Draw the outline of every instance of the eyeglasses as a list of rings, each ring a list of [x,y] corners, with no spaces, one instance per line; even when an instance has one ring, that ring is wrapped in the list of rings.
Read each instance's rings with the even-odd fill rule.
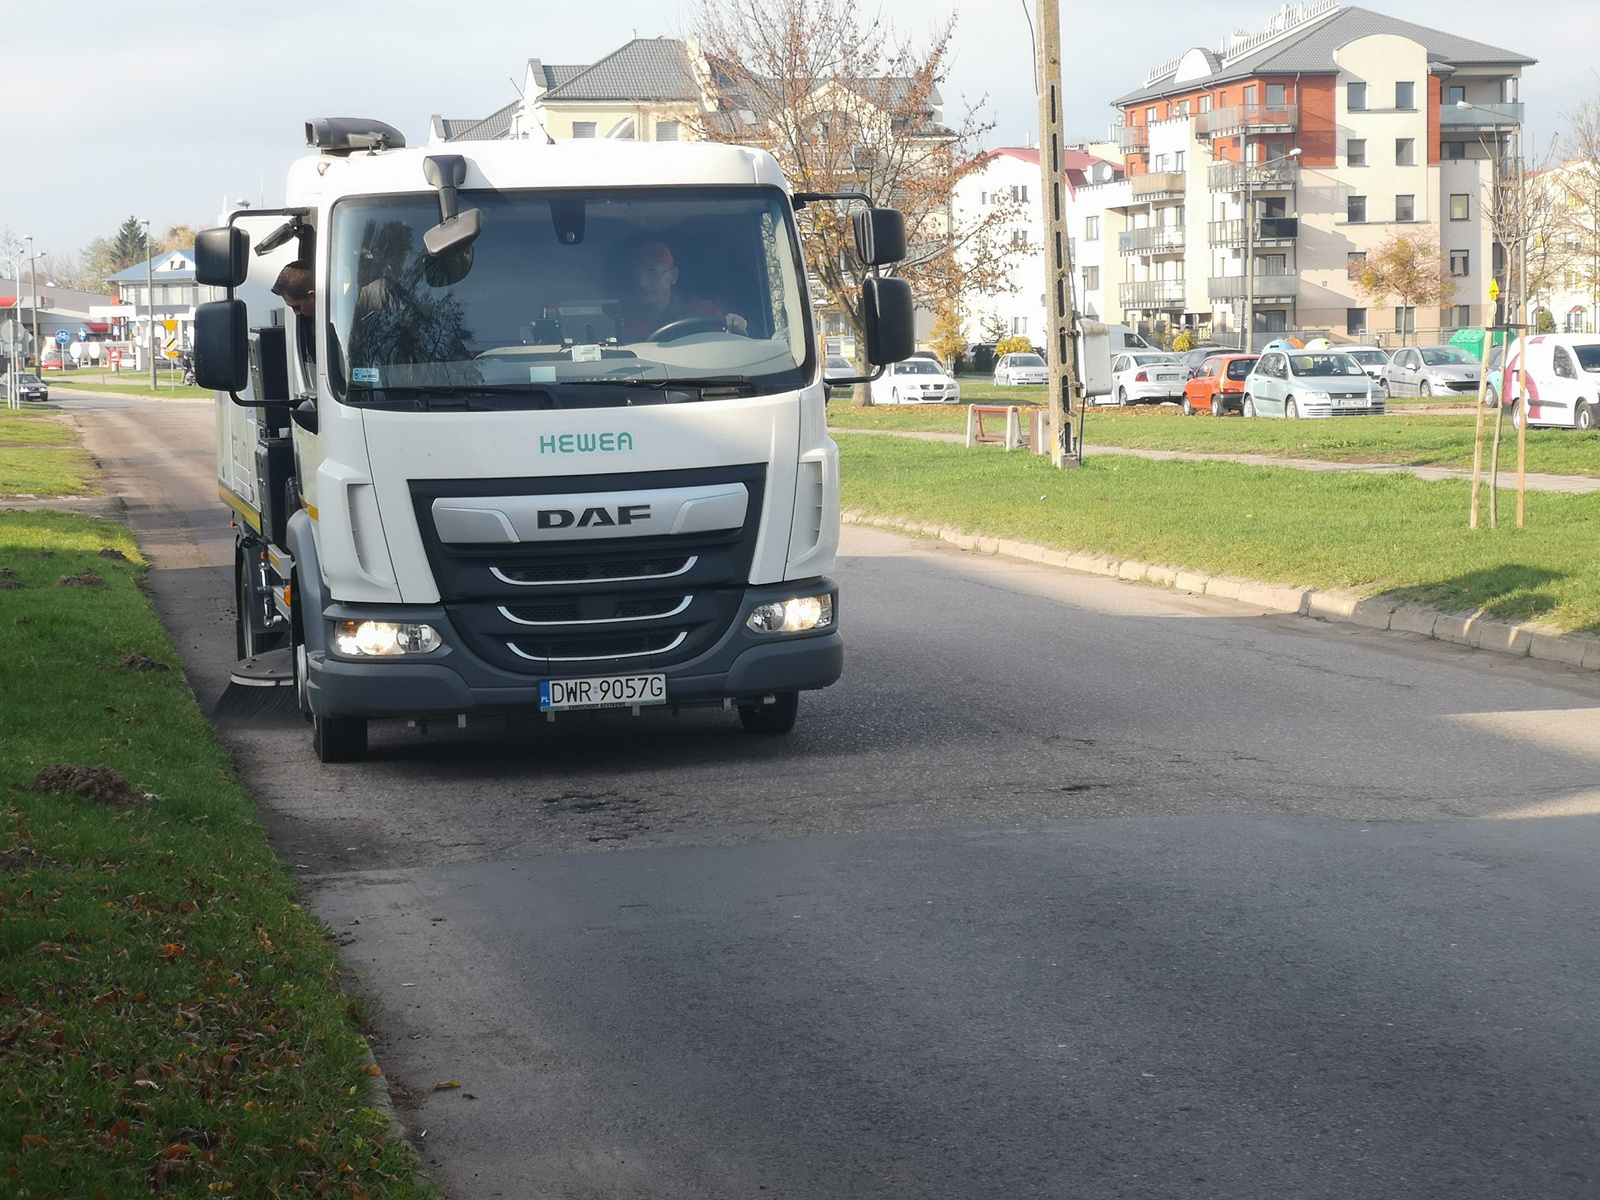
[[[652,281],[663,278],[676,269],[672,266],[665,266],[641,267],[635,269],[635,276],[641,280]]]

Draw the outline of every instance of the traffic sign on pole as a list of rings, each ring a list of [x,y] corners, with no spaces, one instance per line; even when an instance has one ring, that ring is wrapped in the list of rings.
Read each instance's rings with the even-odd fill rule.
[[[59,346],[65,346],[69,343],[71,339],[68,331],[64,329],[56,330],[55,338],[56,342]]]

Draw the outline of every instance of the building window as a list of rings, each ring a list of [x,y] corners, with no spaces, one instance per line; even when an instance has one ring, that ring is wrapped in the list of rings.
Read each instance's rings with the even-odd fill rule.
[[[1415,220],[1415,195],[1396,195],[1395,200],[1395,221],[1400,222],[1411,222]]]
[[[1187,118],[1190,114],[1190,106],[1188,100],[1174,102],[1173,109],[1173,115],[1177,118]]]
[[[1347,111],[1364,111],[1367,106],[1367,88],[1365,82],[1350,82],[1347,86]]]
[[[1415,83],[1410,81],[1396,82],[1395,101],[1395,108],[1399,110],[1413,110],[1415,106]]]
[[[1470,201],[1469,194],[1452,194],[1449,199],[1449,220],[1470,220]]]
[[[1146,109],[1146,124],[1154,124],[1158,119],[1157,114],[1159,110],[1155,107],[1150,107]]]
[[[1466,250],[1452,250],[1449,254],[1449,268],[1451,276],[1462,277],[1470,274],[1470,252]]]
[[[1509,76],[1502,81],[1502,103],[1516,103],[1519,99],[1519,79],[1515,76]]]
[[[659,142],[675,142],[680,140],[680,128],[678,122],[668,121],[657,121],[655,127],[655,139]]]
[[[1266,87],[1266,104],[1268,108],[1281,109],[1286,105],[1286,85],[1268,83]]]
[[[1174,170],[1181,172],[1186,171],[1186,151],[1175,151],[1174,158]]]
[[[1025,336],[1027,333],[1027,318],[1024,316],[1017,316],[1012,318],[1010,331],[1013,336]]]
[[[1100,218],[1097,216],[1089,216],[1085,218],[1085,241],[1097,241],[1100,237]]]
[[[1347,223],[1365,223],[1367,219],[1366,197],[1353,195],[1347,198]]]
[[[1244,89],[1244,105],[1248,107],[1256,105],[1258,97],[1258,90],[1256,85],[1247,85]]]
[[[597,123],[592,121],[573,123],[573,139],[591,139],[597,137]]]
[[[1257,309],[1255,313],[1255,332],[1281,333],[1287,331],[1287,309]]]
[[[1365,337],[1367,330],[1367,308],[1347,308],[1346,331],[1348,336],[1357,337]]]
[[[1016,248],[1022,248],[1028,246],[1028,231],[1022,228],[1012,229],[1011,238],[1011,245]]]
[[[1448,307],[1445,311],[1447,328],[1458,329],[1465,328],[1471,326],[1470,306],[1464,305]]]
[[[1203,94],[1198,99],[1198,111],[1202,113],[1208,112],[1212,110],[1212,97],[1208,94]]]
[[[1447,88],[1447,103],[1453,106],[1465,100],[1465,87],[1461,85],[1452,85]]]
[[[1395,140],[1395,162],[1397,166],[1416,166],[1415,143],[1415,138],[1400,138]]]
[[[1011,196],[1013,201],[1021,203],[1027,203],[1029,198],[1029,192],[1028,185],[1013,185],[1011,189]]]
[[[1352,138],[1347,141],[1347,165],[1353,167],[1363,167],[1367,165],[1367,146],[1366,139],[1358,139]]]
[[[1167,153],[1163,153],[1155,156],[1154,160],[1153,171],[1157,173],[1167,172],[1168,168],[1169,157]]]
[[[1100,287],[1100,267],[1084,267],[1083,271],[1084,291],[1097,291]]]
[[[1466,158],[1466,143],[1462,141],[1451,141],[1444,144],[1445,158],[1451,160],[1461,160]]]
[[[1414,306],[1407,306],[1394,308],[1394,332],[1399,334],[1408,333],[1415,333],[1416,329],[1415,317],[1416,311]]]

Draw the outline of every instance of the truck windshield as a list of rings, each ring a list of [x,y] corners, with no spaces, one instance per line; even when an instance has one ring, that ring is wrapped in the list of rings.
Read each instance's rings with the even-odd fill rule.
[[[718,397],[796,389],[808,380],[812,365],[789,202],[772,188],[677,188],[503,193],[461,192],[460,206],[482,211],[483,232],[469,248],[439,259],[426,254],[422,236],[439,221],[438,200],[431,194],[342,200],[333,211],[329,298],[330,378],[346,403],[403,407],[570,407]]]

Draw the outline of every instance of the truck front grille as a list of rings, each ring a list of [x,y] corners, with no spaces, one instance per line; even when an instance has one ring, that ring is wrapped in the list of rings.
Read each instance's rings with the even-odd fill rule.
[[[691,659],[713,646],[739,618],[763,508],[765,464],[652,474],[500,480],[412,481],[413,506],[442,600],[455,628],[472,651],[503,669],[529,675],[607,671],[613,663],[635,670],[656,669]],[[636,488],[690,486],[742,482],[749,496],[743,527],[720,531],[584,541],[455,544],[442,542],[432,520],[433,501],[439,497],[556,494]]]

